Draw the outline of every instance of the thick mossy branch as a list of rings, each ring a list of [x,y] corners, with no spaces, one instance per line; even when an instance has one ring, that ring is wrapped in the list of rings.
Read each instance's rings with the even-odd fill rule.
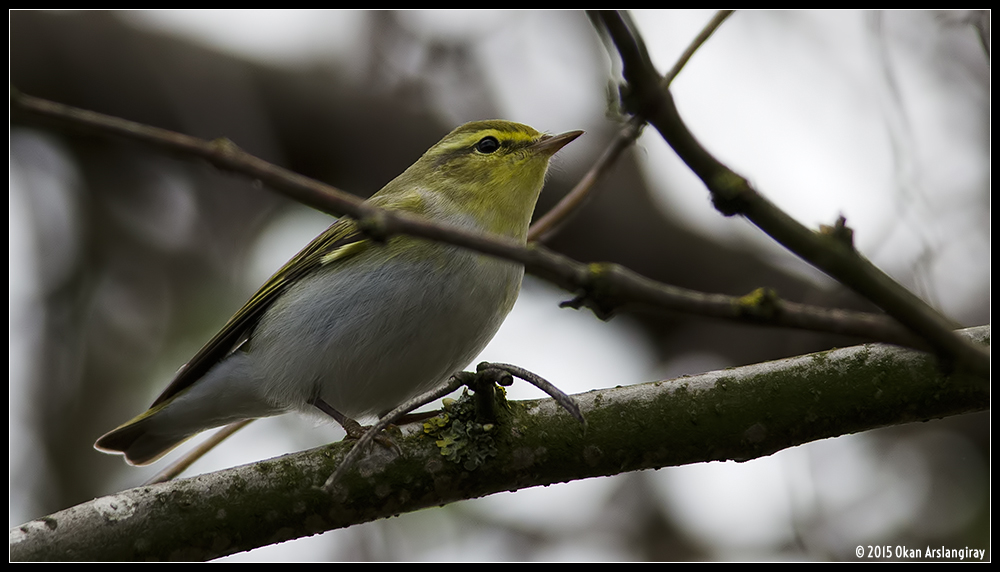
[[[981,378],[944,370],[932,355],[888,345],[870,344],[672,380],[597,391],[574,396],[589,424],[587,429],[551,399],[511,403],[510,418],[505,415],[489,429],[490,454],[463,453],[477,462],[450,463],[437,438],[422,433],[396,438],[403,456],[375,446],[326,494],[320,488],[351,446],[341,443],[207,475],[140,488],[101,498],[19,526],[9,532],[11,560],[190,560],[209,559],[323,531],[498,492],[637,470],[725,459],[748,460],[811,441],[881,427],[988,409],[990,388]],[[989,327],[967,329],[963,334],[981,344],[989,344]]]

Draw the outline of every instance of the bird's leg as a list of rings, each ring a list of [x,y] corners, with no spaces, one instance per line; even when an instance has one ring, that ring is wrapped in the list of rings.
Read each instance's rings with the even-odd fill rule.
[[[356,421],[339,412],[319,397],[314,397],[308,402],[335,420],[345,429],[348,438],[358,440],[364,433],[366,429]]]
[[[338,422],[344,429],[347,435],[346,438],[354,440],[359,440],[370,428],[361,425],[355,420],[339,412],[319,397],[315,397],[308,402]],[[386,448],[398,450],[398,448],[388,436],[380,434],[374,437],[375,441]]]

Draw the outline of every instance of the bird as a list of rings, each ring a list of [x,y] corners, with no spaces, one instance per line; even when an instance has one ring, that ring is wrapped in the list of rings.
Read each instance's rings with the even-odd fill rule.
[[[367,236],[354,219],[342,216],[273,275],[227,323],[178,373],[148,410],[97,439],[95,449],[121,455],[132,465],[148,465],[199,432],[241,420],[272,416],[292,411],[327,414],[341,424],[352,438],[360,435],[357,418],[385,413],[406,400],[438,386],[474,359],[493,337],[518,297],[524,270],[522,265],[453,245],[399,234],[382,241]],[[550,136],[523,124],[503,120],[474,121],[455,128],[402,173],[365,201],[371,206],[525,244],[530,221],[552,156],[584,132],[578,130]]]

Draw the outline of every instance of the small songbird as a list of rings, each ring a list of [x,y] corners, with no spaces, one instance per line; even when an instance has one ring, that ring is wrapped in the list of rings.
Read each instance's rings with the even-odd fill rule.
[[[101,451],[124,454],[129,464],[142,465],[153,462],[185,440],[204,430],[240,420],[318,409],[333,417],[354,437],[359,433],[356,417],[382,413],[438,385],[472,361],[490,341],[515,303],[524,273],[521,265],[460,247],[404,235],[393,236],[383,243],[366,238],[352,219],[338,219],[276,273],[180,371],[150,409],[101,437],[94,446]],[[551,137],[519,123],[495,120],[468,123],[456,128],[366,202],[375,207],[418,215],[428,220],[525,243],[531,217],[552,155],[583,133],[578,130]]]

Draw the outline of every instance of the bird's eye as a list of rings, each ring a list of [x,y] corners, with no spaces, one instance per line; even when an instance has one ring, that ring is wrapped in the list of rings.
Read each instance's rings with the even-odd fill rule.
[[[475,145],[475,149],[479,152],[485,154],[489,154],[494,152],[499,149],[500,145],[498,140],[492,136],[486,136]]]

